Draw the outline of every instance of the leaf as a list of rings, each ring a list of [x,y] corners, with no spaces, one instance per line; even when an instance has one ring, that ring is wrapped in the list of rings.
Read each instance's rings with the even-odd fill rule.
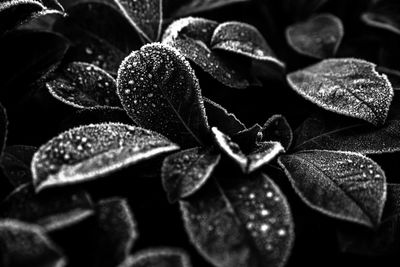
[[[310,18],[306,21],[297,23],[288,27],[285,33],[288,44],[297,52],[304,55],[320,59],[328,58],[335,55],[341,43],[344,33],[343,24],[339,18],[331,14],[320,14]]]
[[[191,266],[189,258],[187,254],[183,251],[179,249],[171,248],[158,248],[154,249],[150,249],[142,250],[129,257],[122,263],[117,267],[152,267],[156,266],[165,267],[189,267]]]
[[[180,202],[181,210],[183,215],[185,227],[191,241],[203,257],[217,267],[239,266],[246,267],[270,266],[271,267],[284,266],[292,247],[294,238],[293,223],[290,210],[286,199],[274,182],[267,176],[260,174],[250,179],[242,179],[229,186],[222,187],[214,186],[202,191],[203,195]]]
[[[238,144],[245,153],[249,153],[256,148],[258,142],[260,142],[262,138],[262,131],[261,133],[262,127],[258,124],[254,124],[253,126],[245,129],[231,136],[232,140],[233,141]]]
[[[216,143],[220,149],[238,165],[244,173],[250,173],[258,169],[268,163],[276,157],[280,153],[284,152],[284,148],[282,146],[279,142],[263,142],[258,144],[257,148],[247,155],[244,154],[237,143],[233,142],[231,138],[220,131],[216,127],[212,127],[212,132],[214,136]]]
[[[97,106],[111,106],[116,107],[120,106],[120,102],[116,92],[116,82],[114,78],[106,72],[94,65],[82,62],[73,62],[60,69],[59,69],[52,79],[46,83],[47,88],[54,97],[67,104],[79,108],[89,108]]]
[[[157,41],[160,37],[163,19],[163,0],[133,0],[135,1],[127,0],[114,0],[120,9],[122,13],[126,18],[139,33],[149,42]]]
[[[191,14],[212,10],[223,7],[228,5],[245,2],[251,2],[248,0],[188,0],[190,1],[184,0],[180,0],[181,3],[182,1],[182,5],[174,12],[174,16],[179,17],[185,16]]]
[[[104,123],[100,124],[92,124],[74,128],[60,134],[49,141],[38,149],[33,158],[31,167],[34,185],[37,191],[50,187],[79,183],[95,179],[128,166],[164,153],[177,150],[178,146],[172,143],[167,139],[161,135],[142,128],[118,123]]]
[[[132,52],[123,62],[120,67],[117,80],[118,92],[122,104],[130,117],[139,125],[146,128],[160,133],[181,145],[189,147],[194,144],[201,144],[205,136],[208,136],[208,125],[200,90],[199,83],[192,69],[189,64],[178,51],[168,46],[157,43],[153,43],[142,47],[139,51]]]
[[[290,86],[299,94],[306,99],[327,110],[340,114],[364,120],[376,125],[381,125],[385,122],[393,95],[393,89],[385,74],[380,75],[375,69],[375,64],[359,59],[343,58],[341,59],[328,59],[307,68],[288,74],[287,79]]]
[[[75,193],[69,192],[46,192],[39,194],[35,194],[34,187],[30,184],[25,184],[20,186],[7,197],[0,205],[1,217],[13,219],[29,223],[33,223],[41,226],[47,231],[52,231],[62,229],[77,223],[93,215],[92,204],[88,195],[84,191],[79,191]]]
[[[66,266],[66,260],[61,252],[45,234],[42,228],[38,226],[21,222],[14,220],[5,219],[0,221],[0,245],[2,248],[2,266],[34,266],[38,266],[61,267]]]
[[[361,18],[364,23],[370,26],[389,31],[396,34],[400,34],[400,21],[398,17],[398,13],[400,9],[399,3],[393,0],[391,4],[390,1],[379,1],[368,11],[362,14]]]
[[[219,24],[217,28],[215,28],[211,41],[211,48],[226,51],[234,53],[267,63],[275,65],[281,68],[285,68],[285,64],[277,58],[272,50],[269,46],[264,38],[258,30],[258,29],[251,25],[240,22],[232,21]]]
[[[180,19],[172,23],[165,31],[162,40],[162,42],[175,48],[188,59],[189,59],[219,82],[227,86],[234,88],[245,88],[250,85],[249,78],[244,75],[237,65],[211,50],[210,45],[212,36],[215,29],[219,24],[215,21],[199,18],[188,17]]]
[[[293,186],[296,192],[305,203],[312,208],[322,213],[331,217],[371,227],[376,227],[380,222],[384,205],[386,198],[386,179],[383,170],[372,160],[360,154],[349,152],[341,152],[317,150],[308,150],[289,155],[280,156],[278,162],[285,172]]]
[[[193,149],[184,150],[166,157],[163,163],[161,172],[163,187],[167,194],[168,200],[172,203],[182,198],[188,197],[196,192],[205,184],[212,174],[220,159],[220,155],[214,152],[213,149],[208,148],[204,149],[200,148],[191,148]]]
[[[262,140],[265,141],[277,141],[281,143],[283,147],[287,150],[289,149],[292,143],[293,137],[293,133],[291,128],[289,124],[284,116],[279,114],[277,114],[272,116],[267,120],[262,129],[262,133],[263,135]]]

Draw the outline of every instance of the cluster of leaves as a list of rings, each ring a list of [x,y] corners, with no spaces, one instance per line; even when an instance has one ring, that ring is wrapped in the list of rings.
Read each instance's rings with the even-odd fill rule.
[[[254,267],[351,265],[355,262],[370,266],[391,258],[400,250],[399,216],[400,212],[400,187],[394,177],[400,174],[394,164],[400,150],[400,104],[395,93],[400,80],[400,69],[396,67],[396,43],[400,42],[399,3],[387,0],[354,2],[322,0],[306,1],[182,0],[0,0],[0,53],[2,62],[0,98],[5,107],[0,108],[1,193],[4,198],[0,205],[0,266],[179,266]],[[340,251],[340,258],[327,263],[325,256],[336,257]],[[234,110],[237,117],[217,102]],[[246,10],[244,17],[236,16]]]

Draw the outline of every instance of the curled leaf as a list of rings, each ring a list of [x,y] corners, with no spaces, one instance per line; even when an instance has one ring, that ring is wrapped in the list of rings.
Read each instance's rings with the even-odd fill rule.
[[[381,125],[385,122],[394,93],[391,85],[385,74],[379,74],[375,69],[375,64],[360,59],[344,58],[340,59],[328,59],[307,68],[288,74],[287,79],[290,86],[303,97],[308,100],[327,110],[340,114],[364,120],[376,125]]]
[[[189,258],[187,254],[183,251],[179,249],[171,248],[158,248],[152,249],[142,250],[129,257],[122,263],[117,267],[151,267],[155,266],[170,267],[189,267],[191,266]]]
[[[138,127],[115,123],[103,123],[101,124],[94,124],[78,127],[62,133],[45,144],[38,149],[33,158],[31,166],[33,177],[33,181],[37,191],[41,190],[45,188],[83,182],[95,179],[125,167],[161,154],[178,149],[178,146],[174,144],[160,134]]]
[[[376,227],[380,223],[384,205],[386,198],[386,178],[384,173],[380,166],[370,159],[360,154],[349,152],[341,152],[318,150],[310,150],[288,155],[280,156],[278,161],[280,165],[285,171],[296,192],[305,203],[312,208],[322,213],[335,218],[368,226],[369,227]]]
[[[272,116],[267,120],[262,129],[262,133],[263,135],[262,140],[265,141],[277,141],[281,143],[285,149],[286,150],[288,150],[292,143],[293,137],[293,132],[289,124],[284,116],[279,114],[277,114]]]
[[[400,6],[397,1],[377,1],[372,7],[371,9],[366,12],[362,14],[361,18],[363,22],[370,26],[389,31],[396,34],[400,34],[400,20],[398,16],[398,12],[400,11]]]
[[[212,10],[236,3],[249,2],[249,0],[188,0],[190,1],[185,0],[181,0],[179,1],[183,3],[182,4],[175,12],[174,10],[174,16],[179,17],[185,16],[191,14],[208,11],[208,10]]]

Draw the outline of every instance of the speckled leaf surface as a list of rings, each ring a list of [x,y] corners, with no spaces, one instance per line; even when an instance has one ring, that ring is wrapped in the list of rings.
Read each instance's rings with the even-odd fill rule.
[[[179,17],[191,14],[202,12],[219,8],[229,5],[237,3],[246,2],[251,2],[248,0],[188,0],[190,1],[185,0],[183,1],[181,0],[182,4],[174,13],[175,16],[179,16]]]
[[[381,125],[385,122],[394,93],[391,85],[385,74],[379,74],[375,69],[375,64],[360,59],[344,58],[339,59],[328,59],[316,64],[301,70],[293,72],[287,75],[287,80],[292,89],[306,99],[327,110],[340,114],[364,120],[376,125]]]
[[[59,186],[67,184],[84,182],[98,178],[125,167],[161,154],[178,149],[178,146],[159,134],[142,128],[118,123],[104,123],[100,124],[92,124],[71,129],[55,137],[39,148],[32,160],[31,168],[33,176],[33,181],[37,191],[50,187]]]
[[[83,62],[73,62],[58,70],[54,75],[52,79],[46,83],[47,88],[54,97],[67,104],[77,108],[89,108],[97,106],[108,106],[117,107],[121,105],[117,93],[117,88],[115,79],[105,71],[94,65]]]
[[[156,266],[165,267],[189,267],[191,266],[189,258],[187,254],[183,251],[179,249],[173,248],[167,248],[163,247],[161,248],[149,249],[138,251],[134,255],[130,256],[122,263],[117,267],[152,267]]]
[[[260,174],[250,179],[244,179],[223,187],[216,186],[211,188],[196,197],[186,201],[181,201],[181,209],[183,214],[185,226],[191,241],[202,255],[215,266],[222,267],[239,266],[248,267],[269,266],[273,267],[284,266],[293,244],[294,237],[292,216],[286,198],[272,180],[264,175]]]
[[[297,52],[301,54],[320,59],[328,58],[334,56],[336,53],[343,37],[344,33],[343,24],[339,18],[331,14],[320,14],[310,18],[304,22],[300,22],[290,26],[286,30],[286,38],[289,45]]]
[[[202,144],[202,140],[207,136],[209,130],[202,97],[198,80],[188,62],[178,51],[171,47],[163,44],[155,43],[143,46],[140,50],[132,52],[123,62],[120,67],[117,80],[118,92],[122,104],[128,114],[138,125],[158,132],[164,135],[180,145],[189,147],[195,144]]]
[[[212,174],[220,159],[220,155],[211,148],[193,148],[176,153],[169,156],[163,162],[161,173],[163,186],[168,198],[170,202],[174,202],[182,198],[188,197],[198,191],[207,181]]]
[[[263,126],[262,131],[263,136],[262,137],[262,141],[277,141],[281,143],[285,150],[289,149],[292,143],[293,137],[293,132],[288,122],[284,116],[279,114],[277,114],[272,116],[267,120]]]
[[[305,203],[312,208],[322,213],[335,218],[368,226],[369,227],[376,227],[380,223],[384,205],[386,198],[386,177],[379,165],[370,159],[357,153],[316,150],[310,150],[288,155],[280,156],[278,161],[280,165],[284,170],[293,186],[296,192]]]

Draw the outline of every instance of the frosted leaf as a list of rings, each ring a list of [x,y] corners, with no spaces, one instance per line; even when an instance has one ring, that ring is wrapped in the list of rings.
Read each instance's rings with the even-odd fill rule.
[[[375,69],[375,64],[360,59],[344,58],[339,59],[328,59],[304,69],[288,74],[287,79],[290,86],[299,94],[306,99],[327,110],[340,114],[364,120],[376,125],[381,125],[385,122],[393,96],[393,89],[386,76],[378,73]]]
[[[285,64],[277,58],[272,50],[269,46],[264,38],[258,30],[258,29],[251,25],[240,22],[233,21],[220,24],[218,26],[214,31],[211,41],[211,48],[231,52],[270,64],[276,65],[281,68],[285,68]]]
[[[34,187],[30,184],[26,184],[19,187],[8,196],[0,205],[0,216],[4,218],[8,218],[36,224],[41,226],[47,231],[62,229],[77,223],[93,215],[92,204],[88,195],[82,191],[74,192],[46,192],[39,194],[35,194]]]
[[[214,79],[227,86],[235,88],[245,88],[250,85],[249,81],[234,63],[232,63],[218,54],[212,51],[210,45],[213,32],[218,25],[218,23],[214,21],[200,18],[186,17],[178,20],[172,23],[165,31],[162,42],[175,48],[188,59],[192,61],[204,71],[211,75]]]
[[[316,210],[331,217],[372,227],[376,227],[380,223],[383,209],[386,198],[386,178],[382,169],[372,160],[360,154],[349,152],[341,152],[318,150],[308,150],[289,155],[280,156],[278,161],[280,165],[285,171],[296,192],[307,205]]]
[[[361,18],[363,22],[370,26],[389,31],[396,34],[400,34],[400,20],[398,14],[400,10],[400,6],[397,1],[380,1],[373,5],[370,10],[362,14]]]
[[[190,1],[184,0],[180,1],[184,3],[174,12],[174,16],[179,17],[185,16],[191,14],[208,11],[208,10],[212,10],[223,7],[229,5],[239,3],[243,3],[250,2],[250,0],[188,0]]]
[[[201,191],[204,195],[197,195],[190,199],[180,202],[186,230],[191,241],[203,257],[217,267],[227,267],[236,266],[249,267],[268,266],[273,267],[284,266],[292,248],[294,237],[294,227],[289,206],[285,197],[275,183],[267,176],[261,174],[251,179],[242,179],[229,186],[211,187]]]
[[[47,88],[54,97],[67,104],[79,108],[89,108],[97,106],[111,106],[115,107],[120,106],[120,102],[116,92],[116,82],[113,77],[103,70],[92,64],[81,62],[72,62],[56,72],[52,79],[46,83]]]
[[[220,149],[238,165],[244,173],[250,173],[260,168],[268,163],[281,153],[284,152],[284,148],[282,146],[279,142],[264,142],[258,143],[256,148],[247,155],[243,153],[241,149],[237,143],[233,142],[231,138],[220,131],[216,127],[212,127],[212,132],[214,136],[216,143]]]
[[[118,72],[117,87],[118,85],[118,93],[122,104],[128,114],[138,125],[155,131],[164,135],[180,145],[190,147],[195,144],[201,144],[205,136],[208,136],[208,126],[198,80],[189,64],[179,52],[168,46],[157,43],[147,45],[143,46],[140,50],[132,52],[122,63]]]
[[[6,110],[0,102],[0,159],[3,155],[3,154],[6,142],[8,129],[8,120]]]
[[[280,142],[285,149],[286,150],[288,150],[292,143],[293,137],[293,133],[291,128],[289,124],[284,116],[279,114],[278,114],[271,116],[266,122],[263,127],[262,132],[263,135],[262,140],[265,141],[276,141]]]
[[[336,53],[343,37],[344,33],[343,24],[339,18],[331,14],[319,14],[303,22],[300,22],[290,26],[286,30],[286,38],[289,45],[297,52],[301,54],[320,59],[328,58],[334,56]]]
[[[161,173],[163,186],[167,194],[168,200],[172,203],[182,198],[188,197],[198,191],[207,181],[212,174],[220,159],[220,155],[214,152],[209,148],[205,149],[199,148],[194,148],[175,153],[165,158],[163,164]]]
[[[166,152],[177,150],[178,146],[174,144],[161,135],[142,128],[118,123],[104,123],[100,124],[91,124],[71,129],[58,135],[39,148],[33,157],[31,167],[34,185],[37,191],[50,187],[79,183],[92,180],[123,168]]]
[[[2,259],[7,265],[5,266],[32,266],[32,262],[37,266],[62,267],[66,266],[66,260],[60,250],[45,234],[43,229],[36,225],[24,223],[16,220],[2,219],[4,220],[0,220],[0,245],[2,248]]]
[[[142,250],[137,252],[133,255],[128,257],[125,261],[117,267],[153,267],[157,266],[164,267],[189,267],[191,266],[189,258],[187,254],[183,251],[179,249],[174,248],[170,248],[160,247],[162,248],[150,249]]]

